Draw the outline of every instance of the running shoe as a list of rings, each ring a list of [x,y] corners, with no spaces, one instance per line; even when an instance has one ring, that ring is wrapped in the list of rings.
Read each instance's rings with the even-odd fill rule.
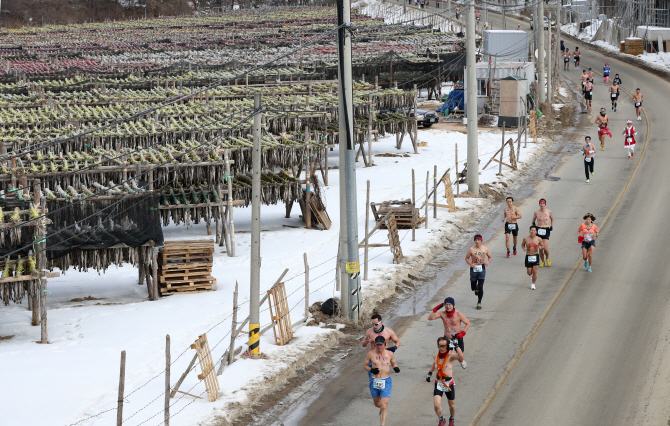
[[[546,260],[546,264],[549,268],[551,265],[551,263],[549,259]]]
[[[539,266],[542,267],[544,267],[545,266],[545,262],[541,262]]]
[[[463,369],[466,369],[467,367],[467,362],[464,360],[461,362],[460,363]]]
[[[447,420],[443,417],[442,416],[439,420],[438,426],[446,426]]]
[[[481,303],[477,303],[477,305],[476,309],[480,310],[481,309],[482,309]]]
[[[589,272],[592,272],[592,270],[590,266],[587,268],[588,273]]]
[[[601,146],[602,151],[604,151],[605,150],[604,146]]]
[[[590,181],[590,179],[586,179],[586,183],[589,183]]]
[[[506,256],[507,257],[509,258],[510,256],[510,252],[508,249]]]
[[[631,158],[630,154],[628,157],[629,161]],[[508,257],[509,257],[509,256],[508,255]]]
[[[587,259],[584,263],[584,267],[587,268],[588,268],[588,261]]]
[[[535,290],[536,289],[535,284],[531,284],[531,290]]]
[[[516,257],[517,253],[516,248],[513,252],[513,253]]]
[[[632,154],[631,152],[631,157],[635,156],[634,155],[634,151]]]
[[[451,418],[449,420],[448,426],[454,426],[454,420],[455,419]]]
[[[474,290],[474,293],[477,295],[478,294],[478,290],[476,290],[478,289]]]

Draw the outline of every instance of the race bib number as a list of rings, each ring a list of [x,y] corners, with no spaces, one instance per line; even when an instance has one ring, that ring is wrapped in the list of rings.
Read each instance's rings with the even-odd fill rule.
[[[537,255],[529,255],[528,258],[528,262],[531,263],[537,262]]]
[[[585,234],[584,237],[585,241],[592,241],[593,237],[591,234]]]
[[[589,95],[592,96],[592,91],[589,91]]]
[[[538,229],[537,234],[541,236],[547,235],[546,234],[546,229],[540,229],[542,228]],[[589,160],[591,159],[589,158],[588,158]]]
[[[635,107],[640,107],[641,106],[641,102],[636,102],[635,105]]]
[[[482,272],[483,269],[481,264],[479,265],[474,265],[473,268],[473,272]]]
[[[613,99],[617,97],[618,96],[614,93],[612,93],[611,95],[611,99],[612,97]]]
[[[373,379],[373,388],[376,389],[385,389],[385,387],[386,381],[383,379]]]
[[[440,391],[446,392],[450,392],[451,390],[448,386],[443,383],[438,378],[437,385],[437,389]]]
[[[592,157],[585,157],[585,161],[587,162],[591,162]],[[540,235],[539,231],[538,230],[538,235]],[[540,234],[543,235],[545,234]]]
[[[628,143],[632,142],[632,137],[628,137],[626,138],[627,142],[630,142]]]
[[[513,230],[517,229],[517,225],[515,224],[508,224],[508,228],[509,230]]]

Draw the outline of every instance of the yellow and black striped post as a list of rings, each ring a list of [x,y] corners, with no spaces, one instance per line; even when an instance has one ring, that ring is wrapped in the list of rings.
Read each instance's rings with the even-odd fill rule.
[[[252,354],[259,355],[259,348],[260,328],[260,324],[250,324],[249,335],[249,352]]]

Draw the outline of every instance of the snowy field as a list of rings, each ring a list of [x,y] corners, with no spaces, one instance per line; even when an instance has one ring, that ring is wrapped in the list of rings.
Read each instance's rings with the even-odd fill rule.
[[[195,353],[189,346],[200,334],[207,333],[214,360],[219,360],[228,346],[235,282],[240,286],[238,322],[248,316],[250,239],[250,209],[237,208],[235,212],[236,245],[237,257],[228,257],[216,246],[213,275],[217,280],[215,291],[189,295],[175,295],[148,302],[146,286],[137,285],[138,272],[131,266],[111,267],[106,274],[69,272],[49,281],[49,345],[36,344],[40,328],[30,326],[31,313],[25,305],[0,306],[0,336],[14,336],[0,341],[0,361],[4,366],[0,410],[3,425],[109,425],[115,423],[120,351],[127,351],[124,415],[124,426],[163,424],[165,348],[165,335],[170,334],[172,351],[171,384],[175,383]],[[304,314],[303,253],[307,253],[310,266],[310,304],[335,296],[335,269],[339,228],[338,169],[330,170],[330,185],[325,190],[327,210],[334,226],[327,231],[305,229],[296,203],[290,218],[286,218],[284,205],[262,206],[261,273],[261,295],[271,286],[285,268],[290,268],[285,280],[292,321],[297,322]],[[466,155],[466,135],[456,131],[429,129],[419,131],[419,140],[428,144],[414,156],[407,136],[401,150],[395,150],[395,136],[373,143],[373,154],[397,154],[392,157],[374,157],[375,167],[365,168],[360,161],[357,169],[359,240],[364,236],[366,181],[371,181],[371,202],[411,198],[411,169],[415,169],[418,206],[422,203],[425,193],[426,172],[430,172],[431,189],[434,164],[438,169],[438,179],[449,167],[454,180],[454,152],[457,144],[461,169]],[[212,424],[215,416],[225,416],[232,402],[243,403],[253,387],[272,381],[277,373],[316,345],[333,345],[336,332],[331,329],[303,326],[296,329],[294,341],[284,347],[275,347],[272,330],[262,335],[260,348],[268,359],[254,360],[240,358],[219,377],[221,392],[215,403],[178,394],[171,402],[172,425]],[[401,229],[402,249],[406,259],[405,265],[392,265],[392,253],[385,247],[370,250],[370,279],[363,282],[363,295],[367,309],[394,291],[394,274],[432,252],[449,224],[472,216],[487,200],[456,198],[458,210],[455,214],[439,207],[437,222],[429,211],[429,228],[416,230],[416,241],[411,242],[411,231]],[[501,145],[501,130],[493,129],[479,134],[479,152],[482,168]],[[166,240],[207,239],[205,225],[189,227],[172,225],[164,230]],[[198,368],[186,378],[180,390],[205,397],[205,385],[197,380]],[[540,154],[544,145],[528,142],[528,149],[521,148],[521,168]],[[493,162],[480,176],[480,184],[497,181],[498,164]],[[265,303],[261,308],[261,328],[271,322]],[[519,173],[503,168],[504,180],[514,179]],[[370,242],[385,242],[386,231],[375,234]],[[338,153],[337,149],[329,153],[329,165],[337,164]],[[438,203],[445,204],[444,188],[438,188]],[[245,345],[246,334],[242,333],[234,346]],[[516,137],[515,129],[505,137]]]

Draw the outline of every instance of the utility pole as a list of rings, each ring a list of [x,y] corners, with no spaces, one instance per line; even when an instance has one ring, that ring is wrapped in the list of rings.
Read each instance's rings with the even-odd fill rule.
[[[540,104],[545,102],[546,98],[545,83],[545,38],[543,18],[544,14],[544,1],[542,0],[538,2],[538,11],[537,20],[534,22],[538,32],[538,58],[537,62],[539,77],[538,97]]]
[[[360,267],[358,245],[358,226],[356,194],[355,153],[353,133],[353,90],[351,54],[351,36],[348,31],[351,26],[350,15],[350,0],[338,0],[338,26],[343,26],[338,31],[338,91],[339,101],[338,106],[339,128],[340,200],[340,268],[342,288],[341,293],[342,315],[346,318],[354,319],[360,312],[359,308],[361,303],[360,284]]]
[[[505,13],[506,5],[506,1],[504,0],[501,8],[502,14],[502,29],[505,30],[506,30],[506,17]]]
[[[477,87],[475,67],[476,58],[475,53],[475,4],[474,0],[468,0],[468,5],[466,25],[466,36],[467,100],[467,172],[468,190],[477,196],[479,195],[479,168],[478,161],[477,106],[476,91]]]
[[[552,107],[552,85],[553,59],[552,55],[551,30],[551,12],[549,12],[548,40],[548,44],[547,48],[548,52],[547,59],[547,98],[551,111]]]
[[[249,327],[249,351],[253,354],[259,354],[260,323],[259,319],[260,295],[260,270],[261,266],[260,245],[260,236],[261,228],[260,224],[261,184],[261,94],[257,92],[254,97],[253,138],[252,161],[252,207],[251,240],[250,279],[250,304]]]

